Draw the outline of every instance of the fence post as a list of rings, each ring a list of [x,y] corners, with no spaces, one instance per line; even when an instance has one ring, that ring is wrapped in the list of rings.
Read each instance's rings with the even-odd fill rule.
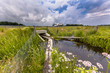
[[[96,26],[96,31],[98,31],[98,26]]]
[[[35,26],[33,26],[34,30],[34,36],[36,32],[35,30]]]

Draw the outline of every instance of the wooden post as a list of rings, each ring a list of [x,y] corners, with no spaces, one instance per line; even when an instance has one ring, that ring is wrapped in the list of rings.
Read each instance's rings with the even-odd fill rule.
[[[98,31],[98,26],[96,26],[96,31]]]
[[[35,26],[33,26],[34,28],[34,32],[35,30]]]
[[[58,33],[58,26],[57,28],[57,35]]]
[[[22,36],[22,31],[20,25],[19,26],[20,36]]]

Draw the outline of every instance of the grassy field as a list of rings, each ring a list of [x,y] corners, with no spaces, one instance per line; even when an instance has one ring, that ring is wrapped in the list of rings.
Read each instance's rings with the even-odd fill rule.
[[[53,36],[55,38],[57,38],[59,36],[73,36],[80,37],[84,37],[84,39],[82,39],[78,40],[84,43],[89,44],[93,46],[102,48],[103,50],[104,51],[108,53],[110,53],[110,26],[99,26],[97,31],[95,26],[77,26],[75,27],[36,27],[36,29],[41,30],[41,29],[46,30],[48,30],[48,33],[50,33],[52,37]]]
[[[42,73],[43,65],[45,57],[44,51],[44,47],[40,47],[40,43],[42,42],[38,36],[38,34],[33,35],[35,36],[30,36],[34,34],[34,29],[31,27],[26,27],[18,28],[20,27],[14,28],[0,27],[0,72],[2,72],[7,73],[11,71],[11,72],[15,71],[14,72],[31,73],[38,72],[38,73]],[[15,68],[18,63],[18,66],[21,66],[16,68],[20,68],[15,70]],[[32,39],[29,41],[27,40]],[[6,67],[9,66],[11,67]]]

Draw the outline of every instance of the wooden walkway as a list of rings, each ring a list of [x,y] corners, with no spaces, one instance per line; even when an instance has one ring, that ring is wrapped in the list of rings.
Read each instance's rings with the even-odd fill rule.
[[[48,40],[48,42],[45,54],[45,60],[44,64],[43,73],[52,73],[52,64],[51,66],[52,61],[51,50],[52,52],[53,43],[52,39],[48,37],[46,37]]]
[[[51,62],[52,64],[52,58],[51,53],[53,45],[53,41],[49,34],[48,34],[46,30],[37,30],[35,31],[39,34],[45,34],[46,36],[44,38],[48,39],[48,43],[46,49],[45,56],[45,60],[44,64],[43,73],[52,73],[52,67]],[[44,36],[40,37],[43,39],[42,37]]]
[[[37,30],[35,31],[39,34],[46,34],[47,32],[47,30]]]
[[[64,39],[81,39],[85,37],[80,37],[68,36],[57,36],[57,38]],[[42,36],[47,38],[48,37],[49,38],[50,37],[47,32],[47,30],[37,30],[35,31],[39,34],[45,34],[45,36]]]
[[[68,36],[59,36],[56,38],[67,39],[80,39],[85,37],[80,37]]]
[[[51,38],[48,38],[48,43],[45,54],[45,60],[44,64],[43,73],[52,73],[52,64],[51,66],[52,60],[51,52],[52,50],[52,45],[53,43]]]
[[[42,34],[46,34],[41,37],[42,39],[45,38],[48,39],[48,43],[46,49],[45,56],[45,60],[44,64],[43,73],[52,73],[52,67],[51,62],[52,64],[52,58],[51,53],[53,44],[52,37],[50,37],[50,36],[47,32],[46,30],[36,30],[37,33],[41,35]],[[67,36],[65,37],[59,36],[56,38],[67,39],[80,39],[84,37],[78,37],[70,36],[72,37]],[[43,38],[42,38],[42,37],[43,37]]]

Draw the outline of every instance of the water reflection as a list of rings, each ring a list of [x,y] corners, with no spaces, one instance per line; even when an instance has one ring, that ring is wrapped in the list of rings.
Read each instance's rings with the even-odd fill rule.
[[[75,55],[77,55],[78,59],[91,61],[93,65],[96,65],[97,62],[101,63],[103,65],[104,69],[103,68],[104,73],[105,73],[107,68],[108,62],[107,64],[106,59],[102,54],[103,50],[100,48],[93,47],[89,45],[85,45],[85,44],[72,41],[64,40],[56,40],[58,41],[54,40],[52,41],[54,41],[53,44],[54,47],[59,48],[59,51],[62,52],[70,52],[74,54]],[[110,71],[108,72],[110,73]]]

